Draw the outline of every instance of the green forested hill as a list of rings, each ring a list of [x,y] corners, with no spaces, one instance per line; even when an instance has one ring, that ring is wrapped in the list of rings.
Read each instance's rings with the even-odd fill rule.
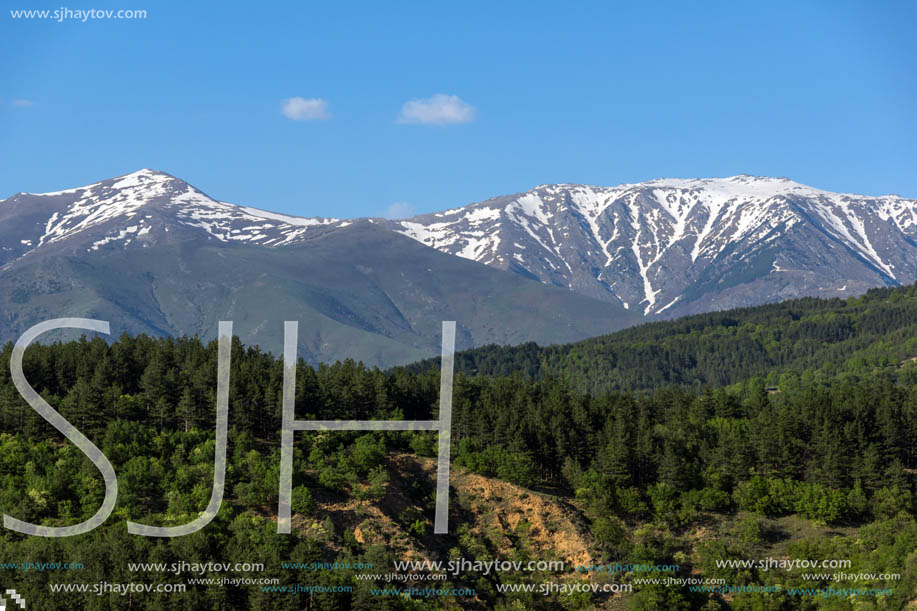
[[[917,594],[917,508],[914,495],[917,470],[917,367],[904,360],[913,354],[917,301],[913,287],[869,294],[849,301],[807,300],[654,324],[576,345],[541,349],[533,345],[465,354],[460,363],[508,375],[455,376],[451,464],[529,489],[512,489],[515,502],[532,516],[485,530],[470,527],[505,500],[482,483],[452,494],[450,535],[432,536],[434,485],[429,475],[406,473],[399,455],[435,456],[436,441],[432,433],[334,431],[296,434],[293,486],[294,535],[281,537],[275,532],[283,370],[280,359],[234,340],[230,382],[229,466],[224,506],[213,524],[192,536],[161,540],[126,535],[124,519],[162,525],[187,523],[207,505],[211,483],[217,346],[198,340],[123,336],[111,345],[100,338],[28,348],[23,365],[27,378],[40,394],[103,450],[119,475],[119,500],[112,518],[91,534],[58,541],[0,531],[0,577],[24,593],[34,609],[124,609],[117,597],[53,596],[51,584],[108,581],[159,583],[170,575],[129,572],[125,562],[233,560],[265,562],[263,574],[284,586],[302,584],[352,588],[313,595],[194,585],[174,599],[174,609],[593,609],[614,601],[601,595],[574,597],[497,590],[511,584],[587,578],[572,572],[452,576],[436,585],[475,589],[477,594],[416,600],[373,593],[393,585],[358,572],[304,572],[284,569],[283,562],[372,562],[381,576],[415,552],[431,560],[562,557],[563,544],[534,551],[534,539],[553,534],[561,525],[545,519],[536,533],[533,495],[547,495],[580,530],[595,563],[628,562],[682,567],[663,576],[718,578],[730,587],[756,585],[811,589],[810,593],[774,596],[745,592],[730,597],[638,581],[623,571],[594,576],[635,586],[621,601],[633,609],[859,609],[854,599],[823,599],[814,589],[857,587],[886,589],[877,608],[900,609]],[[98,471],[20,398],[5,367],[0,367],[0,512],[36,523],[59,526],[88,519],[100,504],[102,485]],[[437,416],[439,377],[430,363],[383,372],[350,361],[316,368],[299,361],[295,398],[297,419],[431,419]],[[843,578],[722,566],[723,561],[767,557],[851,560]],[[86,569],[65,574],[9,569],[9,564],[34,560],[81,561]],[[130,608],[161,609],[163,599],[149,596]],[[0,348],[0,363],[9,363],[11,346]],[[591,379],[587,394],[562,377],[580,384]],[[601,390],[626,383],[635,391]],[[775,379],[780,392],[768,392],[765,385]]]
[[[886,608],[900,608],[917,586],[912,553],[917,540],[913,492],[917,452],[917,396],[912,385],[901,384],[899,367],[869,371],[852,376],[800,380],[778,393],[766,393],[761,380],[716,390],[658,389],[652,392],[583,394],[560,379],[527,380],[521,375],[455,378],[452,462],[475,472],[551,493],[569,505],[591,540],[591,554],[599,563],[630,561],[653,564],[686,564],[731,586],[780,583],[787,587],[814,588],[826,585],[801,576],[718,568],[720,560],[772,556],[853,559],[850,572],[897,573],[901,578],[869,580],[869,586],[892,588]],[[435,440],[430,434],[337,432],[297,435],[294,484],[294,520],[303,527],[290,539],[273,534],[271,517],[277,502],[282,363],[268,354],[234,343],[230,395],[230,466],[225,504],[217,522],[194,536],[166,541],[125,537],[123,519],[157,523],[185,523],[206,505],[210,483],[216,346],[195,340],[123,337],[111,346],[100,339],[28,349],[25,374],[42,395],[102,448],[119,473],[120,497],[114,516],[99,531],[59,543],[2,532],[0,564],[45,557],[84,562],[91,570],[64,575],[36,572],[3,574],[46,609],[66,608],[67,600],[49,595],[48,584],[109,578],[154,581],[163,576],[124,573],[124,561],[235,559],[243,547],[252,559],[269,561],[264,573],[292,585],[302,577],[282,569],[281,561],[370,561],[387,568],[415,547],[428,557],[490,558],[502,553],[487,536],[462,526],[484,509],[473,496],[453,506],[454,534],[430,538],[432,481],[417,477],[410,506],[391,514],[388,482],[405,479],[402,472],[385,473],[384,457],[398,452],[434,456]],[[66,444],[18,396],[5,369],[0,369],[0,510],[47,526],[74,523],[94,513],[101,498],[99,475],[72,445]],[[428,419],[436,417],[437,372],[371,371],[352,362],[314,369],[300,362],[296,396],[298,418]],[[588,609],[603,599],[499,594],[494,588],[515,577],[504,575],[450,584],[478,589],[478,602],[459,597],[426,601],[430,608]],[[281,596],[251,589],[218,590],[197,586],[177,599],[182,609],[303,608],[309,596]],[[353,586],[347,593],[325,595],[322,608],[380,608],[371,588],[387,587],[384,582],[360,581],[351,573],[308,574],[312,584]],[[631,609],[698,608],[710,598],[686,588],[640,585],[627,600]],[[361,532],[403,532],[399,543],[373,547],[347,535],[358,526]],[[744,593],[722,608],[761,609],[758,595]],[[524,526],[503,533],[523,549],[530,545]],[[336,522],[336,509],[357,502],[354,518]],[[120,609],[113,600],[89,598],[93,609]],[[851,536],[828,538],[817,534],[828,527]],[[810,593],[804,608],[820,608],[822,600]],[[874,306],[891,314],[896,296]],[[392,599],[387,608],[412,608],[407,601]],[[780,608],[802,608],[784,596]],[[141,608],[157,608],[161,600],[151,598]],[[545,578],[535,573],[521,577],[526,582]],[[4,347],[0,360],[9,361],[10,346]],[[713,524],[720,530],[698,539]]]
[[[534,379],[558,377],[571,383],[580,390],[596,394],[612,390],[643,391],[671,385],[694,388],[727,386],[758,376],[770,386],[793,384],[800,379],[857,376],[884,370],[887,375],[898,375],[901,363],[917,355],[917,285],[900,288],[872,290],[862,296],[844,300],[807,298],[768,305],[692,316],[672,321],[651,323],[573,344],[540,347],[533,343],[512,347],[489,346],[457,354],[456,369],[470,375],[504,375],[517,372]],[[418,372],[436,366],[436,358],[411,366]]]

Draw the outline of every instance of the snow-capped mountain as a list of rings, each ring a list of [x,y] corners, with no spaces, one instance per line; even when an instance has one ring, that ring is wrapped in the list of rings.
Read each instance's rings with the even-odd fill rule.
[[[19,193],[0,203],[0,223],[4,224],[0,239],[14,235],[17,239],[7,243],[0,242],[0,265],[37,249],[64,243],[91,251],[131,246],[145,246],[167,238],[170,230],[191,231],[209,239],[266,246],[282,246],[297,242],[311,229],[332,226],[346,226],[350,222],[328,219],[295,217],[217,201],[185,182],[162,172],[145,169],[124,176],[73,189],[43,194]],[[14,232],[8,224],[17,222]]]
[[[722,179],[663,179],[608,188],[568,184],[540,186],[530,191],[393,223],[391,228],[439,250],[512,271],[597,298],[614,301],[645,315],[669,316],[764,303],[799,296],[852,296],[874,286],[905,284],[917,281],[917,201],[896,196],[874,197],[826,192],[785,179],[741,175]]]
[[[0,202],[0,344],[14,340],[34,324],[57,318],[91,318],[109,321],[113,333],[214,337],[219,320],[234,320],[234,331],[244,343],[277,353],[283,351],[283,320],[300,320],[300,355],[314,363],[350,358],[386,368],[439,354],[442,320],[457,320],[457,347],[464,349],[489,344],[564,343],[610,332],[638,322],[640,317],[615,305],[432,249],[389,229],[379,221],[300,218],[219,202],[181,180],[160,172],[143,170],[80,188],[45,194],[20,193]],[[72,339],[63,332],[42,339]]]
[[[80,188],[44,194],[19,193],[0,203],[0,271],[45,253],[89,257],[192,241],[283,250],[302,246],[319,237],[355,224],[371,224],[447,253],[628,309],[633,315],[663,317],[758,304],[802,296],[850,297],[877,286],[917,282],[917,201],[896,196],[875,197],[827,192],[784,179],[743,175],[719,179],[665,179],[608,187],[565,184],[540,186],[530,191],[400,221],[377,219],[349,220],[296,217],[217,201],[182,180],[154,170],[143,170]]]

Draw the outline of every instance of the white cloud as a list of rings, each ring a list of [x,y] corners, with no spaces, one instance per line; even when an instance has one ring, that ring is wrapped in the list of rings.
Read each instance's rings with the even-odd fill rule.
[[[15,99],[10,102],[10,104],[15,107],[29,107],[34,105],[33,101],[25,99]]]
[[[397,202],[390,205],[387,210],[383,214],[383,218],[394,220],[409,218],[416,214],[415,209],[410,204],[402,202]]]
[[[397,122],[404,124],[421,124],[440,125],[466,123],[471,122],[475,115],[475,108],[455,95],[436,94],[428,98],[410,100],[404,104]]]
[[[294,97],[283,100],[283,105],[282,112],[285,117],[292,120],[304,121],[309,120],[320,120],[329,119],[331,115],[327,107],[327,101],[320,98],[315,98],[307,99],[300,97]]]

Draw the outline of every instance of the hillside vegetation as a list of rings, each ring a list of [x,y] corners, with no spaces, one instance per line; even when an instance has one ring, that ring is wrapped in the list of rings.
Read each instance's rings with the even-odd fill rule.
[[[532,379],[559,377],[585,392],[596,394],[614,390],[647,391],[671,385],[701,390],[704,386],[723,387],[759,376],[770,386],[806,379],[856,377],[884,372],[892,377],[903,360],[917,357],[917,285],[900,288],[870,290],[864,295],[844,300],[807,298],[762,306],[695,315],[672,321],[650,323],[573,344],[540,347],[534,342],[512,347],[488,346],[456,354],[456,370],[471,375],[499,376],[520,373]],[[438,364],[438,358],[411,365],[412,370],[423,371]]]
[[[84,571],[10,573],[41,609],[71,608],[72,600],[48,595],[48,582],[171,581],[173,575],[127,572],[125,562],[234,560],[262,562],[281,583],[350,587],[351,591],[283,594],[253,586],[216,588],[199,585],[169,599],[175,609],[364,609],[391,608],[584,609],[599,607],[645,609],[855,609],[856,600],[807,594],[712,593],[637,581],[642,575],[618,571],[596,574],[513,572],[453,575],[435,585],[475,589],[475,594],[417,599],[372,593],[394,585],[356,571],[283,570],[283,562],[372,562],[374,575],[390,574],[400,560],[563,559],[571,563],[679,565],[658,577],[721,579],[724,586],[777,585],[786,588],[882,588],[890,591],[862,602],[879,609],[900,609],[917,595],[917,527],[914,496],[917,465],[917,392],[910,350],[915,294],[910,288],[877,292],[846,302],[806,301],[651,325],[583,345],[625,345],[622,338],[657,337],[672,344],[663,354],[711,354],[741,340],[768,348],[743,380],[736,365],[754,351],[723,352],[723,385],[667,384],[630,391],[581,391],[571,381],[536,370],[501,376],[456,375],[454,397],[450,535],[433,535],[435,435],[421,432],[297,432],[293,489],[294,535],[278,536],[274,520],[277,502],[283,368],[280,359],[234,341],[231,367],[229,456],[226,500],[216,521],[195,535],[167,540],[127,536],[123,520],[165,525],[187,523],[206,507],[212,478],[216,343],[124,336],[112,345],[96,338],[28,349],[24,373],[46,400],[103,449],[119,473],[120,501],[108,522],[88,535],[58,541],[1,532],[0,562],[34,559],[84,562]],[[100,475],[78,450],[65,441],[18,396],[5,369],[0,371],[0,509],[10,516],[51,526],[79,522],[96,512],[104,492]],[[348,362],[314,368],[300,361],[295,392],[298,419],[428,419],[437,417],[438,371],[404,368],[385,372]],[[721,561],[766,557],[851,560],[844,574],[870,573],[876,577],[857,579],[721,566]],[[634,591],[611,595],[505,592],[503,586],[547,581],[629,583]],[[80,598],[86,609],[118,609],[122,600],[115,595]],[[676,375],[647,356],[644,375],[687,376],[689,360]],[[162,608],[158,597],[134,600],[135,608]],[[568,358],[583,346],[550,349]],[[779,312],[799,314],[781,328]],[[11,345],[0,351],[0,362],[9,362]],[[660,329],[681,330],[663,338]]]

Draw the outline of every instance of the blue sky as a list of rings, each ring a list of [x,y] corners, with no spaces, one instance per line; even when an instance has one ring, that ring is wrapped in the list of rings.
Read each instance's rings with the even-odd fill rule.
[[[432,211],[559,181],[607,185],[665,177],[727,176],[742,173],[783,176],[829,190],[917,197],[917,4],[872,2],[440,3],[220,3],[218,8],[141,0],[97,1],[69,9],[144,9],[146,19],[13,19],[9,9],[60,9],[62,5],[10,0],[0,15],[0,195],[62,189],[152,166],[183,178],[216,198],[295,214],[346,217],[382,214],[396,203],[399,210]]]

